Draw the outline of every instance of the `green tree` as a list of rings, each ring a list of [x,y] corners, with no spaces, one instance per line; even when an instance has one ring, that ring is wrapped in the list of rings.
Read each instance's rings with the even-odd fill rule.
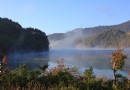
[[[9,18],[0,18],[0,48],[2,48],[7,52],[11,52],[11,53],[16,51],[18,52],[19,50],[19,52],[40,51],[48,51],[49,49],[49,43],[47,35],[45,33],[38,29],[32,28],[22,28],[22,26],[16,22],[13,21],[8,19]]]

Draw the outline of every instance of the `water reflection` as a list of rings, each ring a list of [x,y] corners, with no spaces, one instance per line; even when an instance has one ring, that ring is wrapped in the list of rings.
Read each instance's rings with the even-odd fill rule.
[[[38,67],[49,63],[50,66],[48,67],[52,67],[56,66],[57,61],[63,59],[66,65],[73,65],[78,67],[82,71],[83,71],[91,66],[94,68],[95,75],[96,74],[98,73],[99,75],[105,73],[103,74],[112,75],[110,59],[108,59],[112,56],[108,54],[110,54],[114,51],[112,50],[51,50],[50,53],[45,52],[41,53],[29,53],[21,54],[17,53],[12,55],[11,53],[8,57],[8,64],[10,68],[14,68],[21,64],[27,64],[30,69],[33,69]],[[128,71],[130,68],[130,50],[125,50],[124,53],[128,55],[128,59],[127,59],[125,67],[125,71]]]
[[[36,53],[32,52],[30,53],[17,53],[9,54],[8,57],[8,65],[10,69],[16,68],[17,67],[22,64],[25,64],[29,67],[27,68],[31,70],[36,68],[38,68],[36,67],[42,66],[46,64],[48,64],[49,58],[49,53],[48,52]]]
[[[79,68],[81,71],[82,72],[86,69],[90,67],[91,65],[94,69],[94,74],[100,76],[100,75],[103,76],[108,76],[112,78],[111,62],[110,64],[111,59],[108,59],[112,57],[111,56],[110,54],[114,51],[112,50],[53,50],[49,53],[51,53],[50,60],[51,64],[50,64],[51,66],[54,62],[55,64],[57,59],[58,60],[64,59],[64,61],[67,65],[70,64],[68,65],[73,65],[79,67]],[[127,58],[126,64],[124,70],[126,72],[119,72],[122,73],[126,76],[127,76],[127,72],[130,68],[130,50],[126,50],[125,49],[124,54],[127,54],[128,56],[128,60]]]
[[[109,69],[111,68],[110,65],[109,55],[107,55],[113,51],[107,50],[63,50],[65,51],[61,50],[55,50],[51,52],[50,60],[53,62],[53,61],[57,60],[64,59],[65,63],[67,63],[81,67],[85,67],[87,68],[91,66],[98,69]]]
[[[50,59],[52,62],[56,62],[54,61],[64,59],[65,63],[66,63],[74,65],[81,67],[85,67],[87,68],[91,66],[98,69],[111,69],[111,65],[109,57],[110,59],[111,57],[111,55],[110,54],[114,51],[112,50],[52,50],[50,53],[51,57],[50,55]],[[126,62],[126,65],[125,69],[130,69],[130,50],[126,50],[125,49],[124,54],[127,54],[128,56],[128,58]]]

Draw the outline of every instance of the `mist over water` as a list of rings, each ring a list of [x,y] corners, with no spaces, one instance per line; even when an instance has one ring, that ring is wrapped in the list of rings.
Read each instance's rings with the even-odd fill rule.
[[[21,54],[21,53],[10,54],[8,57],[8,64],[11,69],[15,68],[22,64],[27,64],[28,68],[32,70],[33,69],[37,68],[46,64],[49,64],[49,68],[55,67],[57,65],[57,61],[64,60],[65,65],[74,66],[76,66],[82,73],[86,68],[87,70],[90,66],[94,68],[94,74],[96,75],[107,76],[111,76],[112,78],[111,62],[110,64],[111,59],[108,59],[112,57],[111,56],[110,54],[115,50],[99,50],[95,49],[91,50],[86,50],[68,49],[52,49],[48,52],[35,53],[35,52]],[[130,68],[130,50],[124,50],[124,54],[126,54],[128,55],[128,59],[126,60],[125,69],[124,68],[125,72],[120,72],[127,76],[127,72]]]
[[[78,67],[81,72],[85,71],[83,70],[90,68],[88,67],[93,67],[94,69],[94,73],[95,75],[108,76],[112,78],[112,69],[111,69],[112,67],[110,61],[111,61],[110,57],[111,59],[111,53],[116,49],[109,50],[111,49],[102,50],[104,49],[97,50],[99,49],[88,50],[66,49],[62,50],[64,49],[55,49],[50,51],[50,61],[51,63],[49,64],[56,64],[56,61],[61,60],[61,59],[64,60],[64,61],[66,65],[70,65],[70,66],[72,65]],[[124,50],[124,54],[127,54],[128,55],[128,59],[126,60],[125,69],[124,67],[124,72],[119,72],[122,73],[123,73],[123,75],[127,76],[127,72],[130,68],[130,50]]]
[[[84,34],[84,31],[83,33],[82,28],[77,28],[79,29],[76,29],[72,31],[68,32],[64,34],[64,38],[60,38],[56,40],[51,40],[53,39],[48,40],[50,41],[50,47],[53,48],[63,48],[61,49],[66,48],[80,48],[78,47],[83,48],[87,47],[82,43],[83,38],[85,38],[89,36],[91,36],[91,34],[86,34],[88,33]]]
[[[113,51],[109,50],[71,50],[73,49],[69,50],[63,50],[59,49],[61,50],[52,50],[50,53],[50,60],[53,61],[64,59],[65,62],[70,64],[75,65],[79,67],[85,67],[87,68],[91,66],[98,69],[110,69],[110,62],[109,64],[110,60],[108,59],[109,57],[109,55],[107,55]]]

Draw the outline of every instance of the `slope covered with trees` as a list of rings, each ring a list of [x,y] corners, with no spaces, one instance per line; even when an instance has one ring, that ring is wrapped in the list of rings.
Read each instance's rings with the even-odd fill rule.
[[[79,28],[65,33],[59,34],[54,34],[48,35],[50,43],[50,45],[52,48],[59,47],[61,48],[61,43],[63,47],[68,48],[91,48],[95,47],[98,48],[96,47],[105,48],[113,48],[117,47],[121,45],[126,46],[124,47],[129,48],[130,46],[130,21],[128,21],[120,24],[108,26],[100,26],[88,28]],[[57,38],[55,38],[55,40],[51,38],[52,36]],[[58,38],[59,37],[60,35],[60,38]]]
[[[127,33],[124,32],[119,30],[108,30],[110,31],[105,31],[101,33],[97,34],[93,36],[88,37],[84,39],[84,43],[86,46],[93,47],[105,47],[106,48],[115,47],[115,48],[120,46],[121,45],[129,46],[126,44],[130,44],[130,43],[127,43],[126,40],[130,40],[127,38],[129,38],[129,34],[128,36]]]
[[[22,26],[16,22],[13,21],[8,19],[9,18],[0,18],[0,48],[7,52],[15,52],[15,51],[19,52],[23,52],[38,51],[42,51],[49,50],[49,42],[47,37],[45,33],[37,29],[31,28],[22,28]]]

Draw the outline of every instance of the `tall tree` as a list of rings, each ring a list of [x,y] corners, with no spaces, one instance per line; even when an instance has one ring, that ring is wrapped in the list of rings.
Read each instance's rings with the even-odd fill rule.
[[[124,66],[125,66],[125,62],[127,58],[127,57],[128,56],[123,54],[123,50],[124,49],[120,48],[116,51],[112,52],[112,61],[111,59],[113,73],[114,81],[114,85],[116,85],[117,81],[117,73],[116,75],[117,70],[123,70]]]

